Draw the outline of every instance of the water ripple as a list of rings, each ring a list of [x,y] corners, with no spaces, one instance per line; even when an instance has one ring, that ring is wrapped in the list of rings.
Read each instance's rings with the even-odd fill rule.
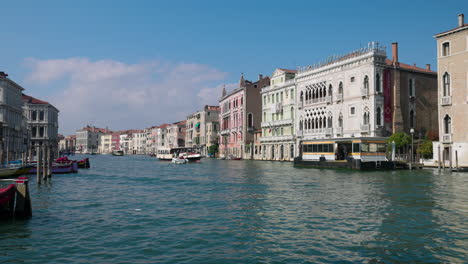
[[[104,156],[91,156],[92,168],[73,175],[56,175],[51,181],[38,187],[32,178],[31,187],[34,217],[28,221],[8,220],[0,221],[0,263],[323,263],[463,263],[467,258],[468,224],[468,179],[464,173],[438,174],[435,170],[367,173],[343,171],[296,169],[289,163],[241,161],[223,161],[204,159],[202,163],[179,166],[169,163],[159,162],[147,157],[129,156],[122,157]]]

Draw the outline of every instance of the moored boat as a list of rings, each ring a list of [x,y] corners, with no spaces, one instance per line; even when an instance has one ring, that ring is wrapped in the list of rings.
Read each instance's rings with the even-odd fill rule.
[[[75,161],[71,161],[67,163],[55,163],[55,162],[52,164],[51,171],[53,174],[57,174],[74,173],[78,172],[78,163]],[[33,174],[37,173],[37,165],[36,165],[31,168],[30,168],[28,172],[29,174]]]
[[[90,165],[89,158],[84,158],[84,159],[76,161],[78,165],[78,168],[90,168]],[[67,158],[69,157],[64,156],[66,157],[57,158],[55,162],[58,163],[68,163],[75,160],[71,160]]]
[[[115,156],[124,156],[124,152],[121,150],[114,150],[113,152],[112,150],[112,155]]]
[[[172,159],[172,163],[179,164],[183,164],[188,163],[188,160],[186,158],[182,157],[175,157],[173,158]]]

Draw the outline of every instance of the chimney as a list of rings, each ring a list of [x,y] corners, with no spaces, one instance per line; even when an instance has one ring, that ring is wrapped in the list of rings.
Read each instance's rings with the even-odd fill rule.
[[[461,27],[464,25],[464,14],[459,14],[458,17],[458,26]]]
[[[393,57],[392,63],[393,65],[397,65],[398,63],[398,44],[397,42],[393,42],[392,45],[392,59]]]
[[[262,80],[263,79],[263,75],[261,74],[258,75],[258,80]]]
[[[431,64],[426,64],[426,70],[430,71],[431,70],[430,65]]]

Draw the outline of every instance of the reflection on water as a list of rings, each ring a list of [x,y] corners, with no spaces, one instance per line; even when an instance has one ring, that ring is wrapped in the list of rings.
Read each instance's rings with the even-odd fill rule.
[[[107,263],[111,262],[154,263],[370,263],[439,263],[443,262],[462,263],[466,257],[468,199],[467,192],[468,182],[466,174],[456,173],[439,174],[435,171],[363,172],[305,169],[296,169],[289,163],[245,161],[225,161],[205,159],[199,164],[177,165],[157,161],[148,157],[126,156],[92,156],[92,169],[80,170],[79,174],[54,176],[52,182],[38,186],[33,181],[31,185],[34,217],[28,221],[4,221],[0,223],[0,262],[22,263],[67,262]]]

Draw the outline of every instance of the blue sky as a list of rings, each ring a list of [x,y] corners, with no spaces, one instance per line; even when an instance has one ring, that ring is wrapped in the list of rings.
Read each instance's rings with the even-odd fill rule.
[[[255,79],[259,73],[270,75],[276,67],[291,68],[312,64],[334,54],[341,54],[358,48],[371,41],[378,41],[389,47],[391,42],[399,42],[399,61],[422,66],[429,62],[435,70],[436,54],[434,34],[456,27],[458,13],[468,14],[468,1],[228,1],[6,1],[2,2],[0,21],[2,28],[1,41],[0,70],[8,72],[11,78],[24,86],[29,94],[49,101],[60,108],[61,131],[67,134],[88,123],[117,129],[140,128],[165,122],[176,122],[205,103],[215,104],[222,83],[234,87],[242,71],[248,79]],[[118,97],[126,98],[125,90],[137,94],[127,102]],[[102,73],[91,78],[84,68]],[[119,95],[105,97],[114,91],[120,91]],[[195,80],[198,74],[205,74],[204,78]],[[144,102],[139,105],[139,98],[145,98]],[[74,99],[62,100],[65,95]],[[79,80],[86,73],[86,81]],[[178,96],[188,98],[174,100]],[[134,84],[132,78],[139,78]],[[93,100],[89,97],[100,97]]]

